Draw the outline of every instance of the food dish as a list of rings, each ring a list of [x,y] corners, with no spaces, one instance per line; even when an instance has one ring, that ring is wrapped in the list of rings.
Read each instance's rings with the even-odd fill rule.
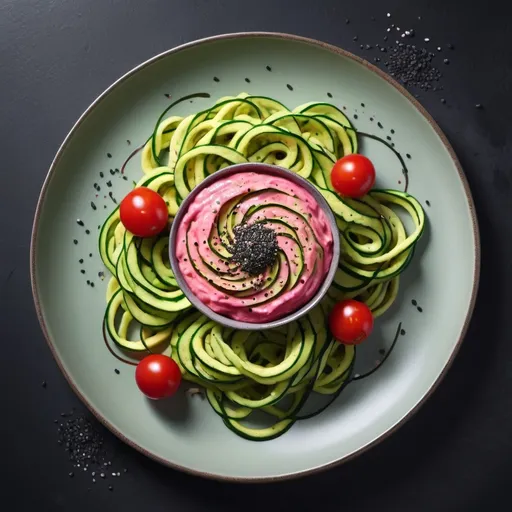
[[[254,167],[217,179],[198,194],[191,203],[186,200],[183,204],[186,212],[179,224],[175,248],[178,270],[194,295],[211,309],[223,315],[252,325],[271,322],[298,310],[312,299],[329,273],[332,264],[334,242],[329,219],[315,199],[303,186],[287,177],[273,175],[263,171],[273,169],[269,166],[253,163]]]
[[[133,353],[165,353],[175,361],[184,379],[204,386],[211,406],[232,431],[250,440],[271,440],[286,432],[296,421],[318,413],[302,413],[311,392],[333,396],[329,403],[354,379],[352,371],[356,353],[354,346],[364,340],[373,328],[373,319],[386,311],[396,299],[400,274],[408,267],[425,226],[424,210],[412,195],[395,190],[372,190],[374,167],[364,193],[356,190],[354,198],[337,194],[331,172],[341,177],[341,165],[357,151],[361,134],[338,108],[326,102],[309,102],[292,110],[271,98],[244,93],[220,99],[204,110],[184,117],[160,115],[152,134],[140,149],[143,177],[128,196],[130,212],[135,217],[132,194],[140,188],[149,189],[166,206],[169,222],[176,225],[172,244],[162,221],[159,234],[152,223],[146,237],[135,237],[127,228],[125,198],[108,216],[99,235],[99,253],[112,276],[107,291],[106,328],[113,342]],[[194,310],[172,271],[167,252],[175,253],[174,266],[193,295],[218,314],[249,323],[266,323],[296,311],[313,297],[330,270],[333,254],[333,234],[326,214],[311,194],[290,178],[255,172],[222,173],[223,167],[244,162],[277,163],[309,180],[324,197],[335,215],[343,249],[333,283],[325,300],[305,317],[261,335],[229,329]],[[350,339],[335,339],[336,326],[343,323],[344,313],[332,318],[334,301],[349,299],[361,304],[372,317],[370,328]],[[257,409],[275,418],[268,427],[245,423]],[[400,206],[410,215],[413,227],[409,234],[392,206]],[[209,175],[211,183],[188,201],[187,196]],[[384,141],[397,157],[406,177],[409,171],[400,154]],[[146,217],[151,207],[139,197],[140,204]],[[135,322],[136,341],[129,340],[129,332]],[[246,232],[251,236],[248,248],[242,246]],[[354,167],[349,169],[349,184],[353,184]],[[348,324],[355,325],[355,318],[347,318]],[[335,327],[326,328],[327,318]],[[240,248],[244,258],[236,260]],[[262,244],[253,242],[264,235]]]
[[[296,320],[319,304],[333,281],[340,255],[340,240],[335,217],[327,202],[315,186],[297,174],[279,166],[252,162],[232,165],[217,171],[198,184],[186,198],[172,221],[169,240],[169,254],[170,264],[179,287],[185,294],[193,306],[211,319],[228,327],[245,330],[246,329],[259,330],[280,327],[291,321]],[[284,178],[289,181],[309,192],[317,206],[321,208],[327,220],[329,229],[332,234],[332,253],[331,264],[315,294],[298,309],[288,314],[270,322],[259,321],[255,323],[251,323],[234,320],[226,316],[220,315],[203,303],[192,291],[185,280],[178,264],[175,250],[179,245],[178,229],[190,203],[201,193],[203,189],[213,184],[216,180],[226,178],[233,174],[251,172],[256,172],[273,177]],[[276,236],[278,243],[288,242],[293,245],[286,237],[281,238]],[[238,255],[244,258],[245,251],[242,247]],[[252,228],[248,233],[242,232],[243,237],[251,236]],[[235,263],[235,267],[243,262]],[[285,249],[288,244],[284,243]],[[256,236],[260,236],[257,231]]]
[[[478,235],[470,196],[457,163],[442,134],[425,112],[402,90],[356,58],[330,46],[289,36],[255,34],[224,37],[193,44],[159,57],[128,76],[101,97],[78,124],[59,153],[43,190],[36,218],[32,254],[32,270],[36,302],[44,330],[59,363],[78,394],[111,429],[140,450],[165,463],[210,476],[240,479],[260,479],[290,476],[325,467],[360,452],[394,428],[425,398],[451,361],[467,325],[478,280]],[[411,190],[424,205],[429,200],[429,231],[425,235],[429,245],[417,247],[419,254],[406,274],[412,278],[401,287],[399,307],[391,309],[379,324],[374,343],[358,359],[356,373],[370,367],[381,347],[388,349],[400,320],[406,333],[382,371],[347,389],[341,398],[317,420],[305,421],[277,440],[267,444],[241,443],[223,429],[199,400],[188,401],[180,419],[138,396],[131,371],[121,368],[120,375],[114,373],[112,359],[105,357],[105,349],[90,341],[95,334],[92,325],[102,317],[101,297],[104,291],[99,285],[97,260],[93,257],[94,242],[84,229],[92,231],[103,218],[103,196],[114,190],[114,199],[130,190],[130,179],[137,179],[138,166],[127,167],[128,178],[125,182],[115,170],[132,148],[127,141],[143,140],[171,89],[174,98],[186,94],[185,90],[208,90],[216,97],[234,93],[233,84],[243,83],[247,77],[253,85],[244,86],[291,104],[301,104],[319,93],[319,84],[352,114],[358,113],[357,127],[365,131],[396,130],[392,140],[401,151],[411,154]],[[383,168],[378,186],[392,188],[404,179],[393,158],[368,142],[367,154]],[[203,99],[193,99],[195,112],[208,105]],[[162,413],[172,422],[171,430],[162,419]],[[87,278],[97,286],[86,287]],[[86,225],[77,227],[77,217]],[[92,189],[93,183],[101,187],[101,191]],[[187,114],[186,104],[179,113]],[[444,282],[442,289],[434,283]]]

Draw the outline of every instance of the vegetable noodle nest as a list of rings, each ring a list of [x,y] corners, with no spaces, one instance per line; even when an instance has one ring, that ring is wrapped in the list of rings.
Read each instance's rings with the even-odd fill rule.
[[[221,98],[210,108],[186,117],[161,115],[141,152],[142,177],[136,186],[150,188],[165,198],[171,223],[182,202],[192,189],[208,176],[229,165],[250,162],[259,162],[284,167],[307,179],[321,192],[333,211],[340,234],[341,255],[334,281],[320,305],[304,317],[281,328],[265,331],[236,331],[218,324],[195,310],[178,286],[169,262],[169,231],[152,238],[137,238],[126,230],[120,220],[118,207],[109,215],[100,232],[99,249],[103,262],[112,275],[107,288],[106,328],[112,341],[130,355],[158,352],[170,355],[180,367],[184,379],[205,388],[208,401],[227,426],[237,434],[251,440],[268,440],[283,434],[298,420],[317,414],[336,398],[352,378],[356,352],[354,346],[342,344],[332,338],[327,325],[328,314],[337,301],[351,297],[366,303],[375,317],[382,315],[393,303],[397,295],[400,275],[410,262],[425,224],[424,210],[413,196],[397,190],[373,190],[361,199],[342,198],[334,191],[329,177],[335,162],[345,155],[358,152],[358,133],[349,120],[336,106],[323,102],[306,103],[290,110],[275,99],[242,93],[237,96]],[[329,400],[315,411],[306,414],[304,405],[312,394],[329,395]],[[413,229],[408,232],[396,211],[400,208],[411,218]]]

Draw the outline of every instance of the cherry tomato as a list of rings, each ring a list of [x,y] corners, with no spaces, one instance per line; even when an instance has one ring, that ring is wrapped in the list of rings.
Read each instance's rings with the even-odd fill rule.
[[[177,364],[174,360],[167,356],[159,354],[153,354],[147,356],[139,362],[136,368],[135,377],[137,385],[142,393],[151,399],[159,399],[171,396],[176,392],[179,387],[182,378],[180,370]]]
[[[365,303],[350,299],[337,303],[332,310],[329,317],[329,323],[331,332],[336,339],[342,343],[354,345],[358,344],[365,340],[371,333],[373,329],[373,316],[369,308]]]
[[[166,204],[164,200],[159,194],[148,188],[144,187],[137,187],[127,194],[122,201],[120,205],[120,215],[121,221],[127,230],[139,237],[150,237],[158,234],[166,227],[168,218],[168,212]]]
[[[331,172],[331,182],[334,188],[339,194],[354,198],[361,197],[368,193],[373,186],[375,181],[375,168],[371,161],[365,156],[358,154],[351,154],[343,157],[335,163]]]

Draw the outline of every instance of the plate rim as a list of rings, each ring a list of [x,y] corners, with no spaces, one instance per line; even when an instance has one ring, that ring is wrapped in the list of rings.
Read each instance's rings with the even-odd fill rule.
[[[117,79],[93,100],[70,129],[57,151],[42,185],[34,215],[30,244],[30,274],[32,295],[36,312],[41,329],[55,361],[66,380],[74,392],[95,418],[122,441],[146,456],[168,467],[193,475],[220,481],[243,483],[264,483],[294,479],[322,472],[349,461],[369,450],[392,435],[412,417],[435,391],[451,366],[466,335],[473,314],[479,287],[481,256],[480,234],[475,205],[466,175],[447,137],[433,118],[421,104],[401,85],[384,71],[362,58],[335,45],[311,38],[288,33],[261,31],[245,31],[220,34],[194,40],[174,47],[157,54],[134,67]],[[311,468],[275,476],[262,477],[258,476],[243,477],[222,475],[189,468],[168,460],[140,446],[133,440],[129,439],[119,430],[112,425],[108,419],[98,412],[85,395],[78,388],[71,374],[66,371],[57,353],[46,326],[38,290],[38,282],[36,274],[37,246],[39,222],[49,186],[63,153],[68,146],[79,127],[94,109],[121,84],[141,70],[166,57],[184,50],[219,41],[240,38],[258,38],[279,39],[304,43],[350,59],[363,66],[383,79],[403,95],[431,126],[446,149],[458,173],[469,209],[472,226],[475,251],[473,279],[470,301],[458,339],[450,356],[436,379],[412,409],[405,414],[393,425],[365,445],[347,455],[341,457],[334,461]]]

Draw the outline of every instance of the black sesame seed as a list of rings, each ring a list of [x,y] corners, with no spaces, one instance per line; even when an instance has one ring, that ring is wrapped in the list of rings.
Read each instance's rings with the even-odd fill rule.
[[[446,103],[446,99],[442,98],[440,99],[442,100],[440,100],[442,104],[445,104]]]
[[[417,308],[417,311],[421,313],[423,310],[419,305]]]
[[[111,153],[107,153],[107,157],[110,158],[112,158],[112,154]]]
[[[390,74],[407,86],[417,87],[423,90],[428,90],[432,88],[432,83],[439,80],[441,76],[440,71],[432,65],[432,60],[434,54],[422,48],[418,48],[414,45],[404,44],[397,41],[397,45],[393,47],[388,48],[390,55],[386,65]],[[405,35],[409,32],[409,35],[413,35],[413,31],[407,31]]]
[[[250,83],[250,79],[249,78],[245,78],[245,82],[248,83]]]
[[[70,472],[69,475],[70,478],[73,478],[74,477],[74,473],[72,472]]]
[[[235,241],[232,247],[228,248],[229,252],[232,254],[231,261],[239,265],[242,271],[246,272],[251,275],[259,275],[267,268],[273,264],[277,256],[278,245],[276,234],[273,230],[266,227],[259,223],[257,224],[247,224],[239,225],[234,228]]]
[[[445,58],[443,61],[444,64],[449,64],[450,63],[449,59]]]
[[[432,204],[428,201],[430,200],[426,200],[426,205],[430,207],[431,205]]]
[[[357,35],[353,37],[353,41],[357,41],[358,40],[358,36]]]
[[[479,103],[475,105],[475,108],[480,109],[484,108],[483,107],[482,104]]]
[[[86,229],[85,232],[86,234],[90,234],[90,230],[88,229]]]
[[[289,90],[292,91],[293,91],[293,89],[292,85],[288,84],[286,85]]]
[[[42,381],[42,382],[41,384],[44,389],[48,386],[47,385],[46,381]]]
[[[405,335],[406,333],[407,332],[403,329],[401,329],[400,333],[401,335]]]
[[[93,210],[96,210],[97,208],[94,202],[92,202],[90,203]]]
[[[332,93],[328,92],[327,91],[327,95],[330,99],[331,98],[333,97]]]
[[[383,126],[380,121],[377,123],[378,127],[382,129],[383,127]]]
[[[417,301],[414,299],[411,301],[413,306],[417,306]]]
[[[78,219],[76,220],[78,221],[76,221],[79,226],[84,226],[84,224],[82,220]]]
[[[84,274],[87,272],[83,269],[82,268],[80,272],[83,274]]]
[[[76,239],[74,239],[73,242],[76,246],[78,244],[78,240]]]

